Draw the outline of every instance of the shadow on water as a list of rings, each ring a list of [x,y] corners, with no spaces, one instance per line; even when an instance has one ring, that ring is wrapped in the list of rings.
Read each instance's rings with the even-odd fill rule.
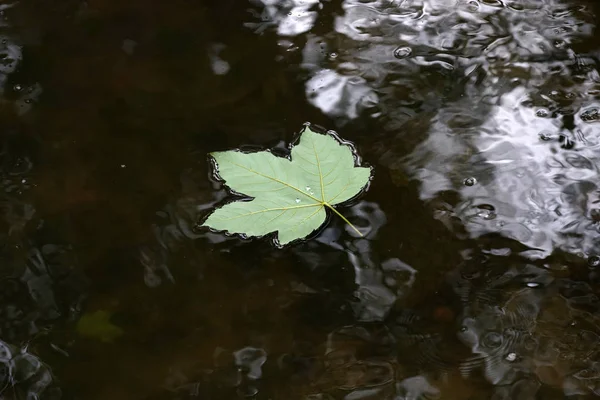
[[[7,399],[306,399],[587,399],[600,395],[600,267],[598,162],[600,107],[600,76],[596,28],[598,5],[580,0],[291,0],[128,2],[106,0],[47,2],[33,1],[0,4],[0,397]],[[366,195],[343,211],[366,235],[360,238],[335,218],[313,239],[279,251],[264,240],[241,240],[195,228],[197,221],[228,194],[211,177],[206,153],[240,146],[285,147],[306,120],[339,131],[375,169],[375,179]]]

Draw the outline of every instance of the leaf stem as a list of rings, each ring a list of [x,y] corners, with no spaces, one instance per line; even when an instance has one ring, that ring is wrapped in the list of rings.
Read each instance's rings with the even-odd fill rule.
[[[362,237],[365,236],[351,223],[350,223],[348,219],[347,219],[331,205],[329,203],[325,202],[323,202],[323,204],[333,211],[336,214],[344,221],[356,232]]]

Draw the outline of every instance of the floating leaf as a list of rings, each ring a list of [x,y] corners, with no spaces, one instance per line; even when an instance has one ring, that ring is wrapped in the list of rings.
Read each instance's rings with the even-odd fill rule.
[[[326,220],[326,209],[329,209],[339,216],[359,234],[357,229],[333,207],[354,197],[364,189],[370,180],[371,168],[356,166],[353,152],[349,145],[341,143],[333,135],[316,133],[307,126],[301,134],[299,143],[291,148],[291,159],[276,156],[268,151],[249,153],[238,151],[228,151],[211,153],[217,165],[219,176],[234,192],[252,197],[249,201],[237,201],[227,204],[211,213],[203,225],[217,230],[249,236],[261,236],[277,231],[279,244],[284,245],[294,240],[304,238],[320,227]]]
[[[123,330],[110,322],[110,316],[111,314],[104,310],[100,310],[93,313],[83,315],[78,322],[77,327],[77,331],[80,335],[106,342],[111,342],[115,339],[123,334]]]

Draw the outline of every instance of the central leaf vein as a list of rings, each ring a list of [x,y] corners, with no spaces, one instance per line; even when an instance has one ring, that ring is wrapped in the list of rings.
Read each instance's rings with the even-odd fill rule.
[[[283,210],[284,212],[287,211],[301,208],[318,207],[322,207],[322,203],[318,202],[318,203],[304,205],[284,207],[278,207],[265,209],[237,215],[233,217],[229,218],[222,218],[221,221],[228,221],[248,216],[275,211],[279,211]]]
[[[278,179],[274,177],[264,174],[252,169],[240,164],[233,162],[231,162],[232,164],[237,166],[250,172],[274,181],[287,187],[294,190],[315,201],[321,204],[323,201],[316,198],[296,187]]]
[[[318,174],[320,182],[321,194],[321,200],[324,204],[325,202],[325,196],[323,180],[323,176],[321,170],[321,166],[318,154],[315,145],[314,141],[312,142],[313,146],[313,150],[315,155],[316,163],[317,161]]]

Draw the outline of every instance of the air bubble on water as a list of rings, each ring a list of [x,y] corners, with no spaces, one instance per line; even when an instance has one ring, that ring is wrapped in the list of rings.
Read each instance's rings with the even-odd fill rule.
[[[543,132],[539,134],[539,136],[540,140],[545,141],[550,141],[552,139],[552,135],[551,134],[546,132]]]
[[[22,85],[18,84],[16,84],[13,86],[13,90],[17,92],[21,91],[23,89]]]
[[[470,178],[466,178],[463,182],[465,186],[474,186],[477,182],[476,178],[472,177],[468,177]]]
[[[567,136],[561,135],[559,138],[560,146],[561,148],[569,150],[574,148],[575,144],[575,141]]]
[[[536,288],[540,286],[540,284],[536,282],[528,282],[526,285],[527,287],[532,288]]]
[[[516,360],[517,358],[517,354],[515,353],[508,353],[505,359],[510,362],[512,362]]]
[[[591,108],[582,112],[580,116],[581,120],[588,123],[600,121],[600,110],[596,108]]]
[[[547,118],[550,114],[548,110],[544,109],[540,109],[536,111],[535,115],[538,117],[543,118]]]
[[[476,215],[481,218],[485,220],[491,220],[496,219],[497,215],[494,211],[493,207],[487,208],[489,207],[480,206],[480,211],[478,211]]]
[[[333,60],[337,58],[338,56],[339,55],[335,52],[333,52],[329,54],[329,58]]]
[[[588,257],[588,266],[594,268],[600,266],[600,256],[595,255]]]
[[[476,11],[479,7],[479,3],[477,1],[473,0],[471,1],[469,1],[468,6],[469,11]]]
[[[398,59],[402,59],[408,57],[412,54],[412,49],[409,47],[403,46],[405,47],[399,47],[394,50],[394,57]]]
[[[295,201],[296,203],[300,203],[301,200],[298,198],[296,198]]]

